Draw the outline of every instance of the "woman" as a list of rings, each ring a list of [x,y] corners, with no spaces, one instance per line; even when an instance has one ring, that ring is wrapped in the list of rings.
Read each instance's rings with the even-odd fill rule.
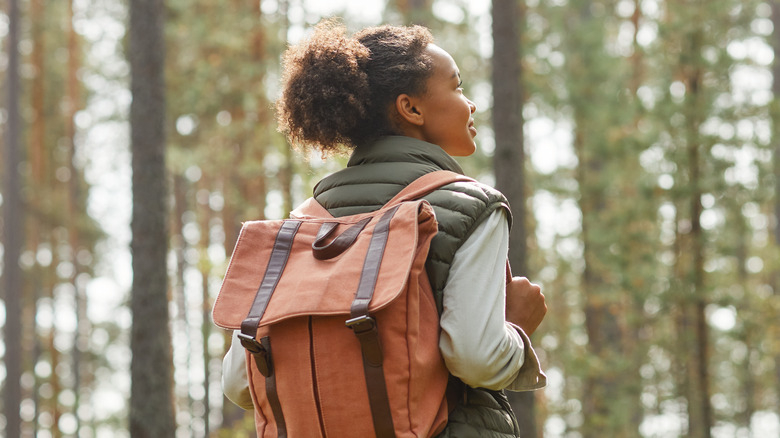
[[[314,189],[314,197],[335,217],[377,210],[413,180],[427,173],[441,169],[464,173],[453,157],[471,155],[475,150],[474,104],[463,95],[459,70],[451,55],[433,43],[431,33],[423,27],[382,26],[365,29],[350,37],[335,21],[324,21],[315,28],[311,37],[287,50],[284,59],[283,93],[276,106],[280,128],[295,146],[314,149],[326,155],[347,150],[352,154],[346,168],[321,180]],[[547,384],[528,337],[540,323],[547,309],[539,287],[518,276],[506,283],[505,268],[511,214],[505,197],[494,189],[478,183],[460,182],[447,185],[425,197],[434,208],[440,229],[433,240],[426,266],[440,314],[440,350],[451,376],[450,390],[455,406],[449,416],[447,428],[440,436],[518,436],[518,426],[502,390],[533,390]],[[251,408],[244,367],[244,350],[235,340],[224,360],[223,385],[226,395],[243,408]]]

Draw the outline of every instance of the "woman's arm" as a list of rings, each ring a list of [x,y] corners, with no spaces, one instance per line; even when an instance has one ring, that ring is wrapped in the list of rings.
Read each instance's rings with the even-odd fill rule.
[[[529,390],[543,387],[546,383],[546,377],[542,371],[527,335],[520,327],[506,320],[505,272],[509,233],[505,213],[500,208],[479,225],[455,255],[444,290],[443,309],[440,322],[442,330],[440,341],[440,348],[449,371],[470,386],[494,389]],[[519,283],[509,289],[522,288]]]
[[[247,410],[253,409],[253,404],[250,392],[246,367],[246,349],[241,345],[234,331],[231,337],[231,345],[223,360],[222,379],[222,384],[223,392],[227,398],[240,407]]]

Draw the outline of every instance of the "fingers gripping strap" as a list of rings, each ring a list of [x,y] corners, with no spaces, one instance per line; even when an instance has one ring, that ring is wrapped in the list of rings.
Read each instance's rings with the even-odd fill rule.
[[[251,353],[258,369],[266,378],[266,394],[274,416],[278,437],[287,437],[286,426],[276,388],[276,382],[271,353],[269,336],[265,336],[259,342],[256,338],[258,326],[285,267],[291,250],[294,237],[300,227],[301,221],[284,221],[278,232],[264,276],[256,293],[253,303],[247,316],[242,323],[239,337],[243,346]]]
[[[357,292],[351,308],[351,318],[345,324],[353,330],[360,343],[363,359],[363,365],[372,416],[376,435],[380,438],[394,438],[394,429],[382,364],[382,352],[376,322],[369,314],[369,305],[374,292],[375,286],[388,238],[391,219],[398,209],[397,205],[385,213],[379,220],[372,235],[361,275]]]

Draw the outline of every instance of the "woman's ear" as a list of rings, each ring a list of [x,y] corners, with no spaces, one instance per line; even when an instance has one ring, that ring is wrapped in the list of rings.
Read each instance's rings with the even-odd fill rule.
[[[409,123],[415,126],[422,126],[424,122],[424,117],[417,104],[418,104],[415,98],[406,94],[401,94],[397,96],[395,103],[396,110],[402,121]]]

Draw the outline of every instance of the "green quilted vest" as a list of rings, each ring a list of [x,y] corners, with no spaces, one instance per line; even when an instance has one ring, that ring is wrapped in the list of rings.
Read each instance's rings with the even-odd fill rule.
[[[314,187],[314,197],[335,217],[369,212],[379,209],[405,186],[424,174],[438,170],[448,170],[463,174],[459,164],[437,145],[407,137],[393,136],[383,138],[371,144],[361,146],[354,151],[346,168],[323,179]],[[432,241],[426,266],[439,312],[442,312],[442,296],[454,255],[478,225],[499,207],[505,209],[511,225],[511,216],[506,198],[498,191],[484,184],[458,182],[443,187],[424,197],[433,206],[439,226],[439,231]],[[465,388],[460,404],[450,415],[448,425],[440,437],[491,437],[500,438],[517,436],[517,424],[503,393],[479,389]]]
[[[438,146],[408,137],[393,136],[384,138],[372,144],[358,148],[351,157],[346,168],[323,179],[314,187],[314,196],[333,216],[338,217],[378,210],[405,186],[424,174],[438,170],[448,170],[463,174],[462,170],[458,163]],[[442,292],[449,274],[449,268],[456,252],[475,228],[497,208],[504,208],[511,223],[511,216],[506,198],[498,191],[484,184],[458,182],[446,186],[424,197],[433,206],[439,226],[439,231],[432,241],[427,264],[427,269],[438,308],[441,313]]]

